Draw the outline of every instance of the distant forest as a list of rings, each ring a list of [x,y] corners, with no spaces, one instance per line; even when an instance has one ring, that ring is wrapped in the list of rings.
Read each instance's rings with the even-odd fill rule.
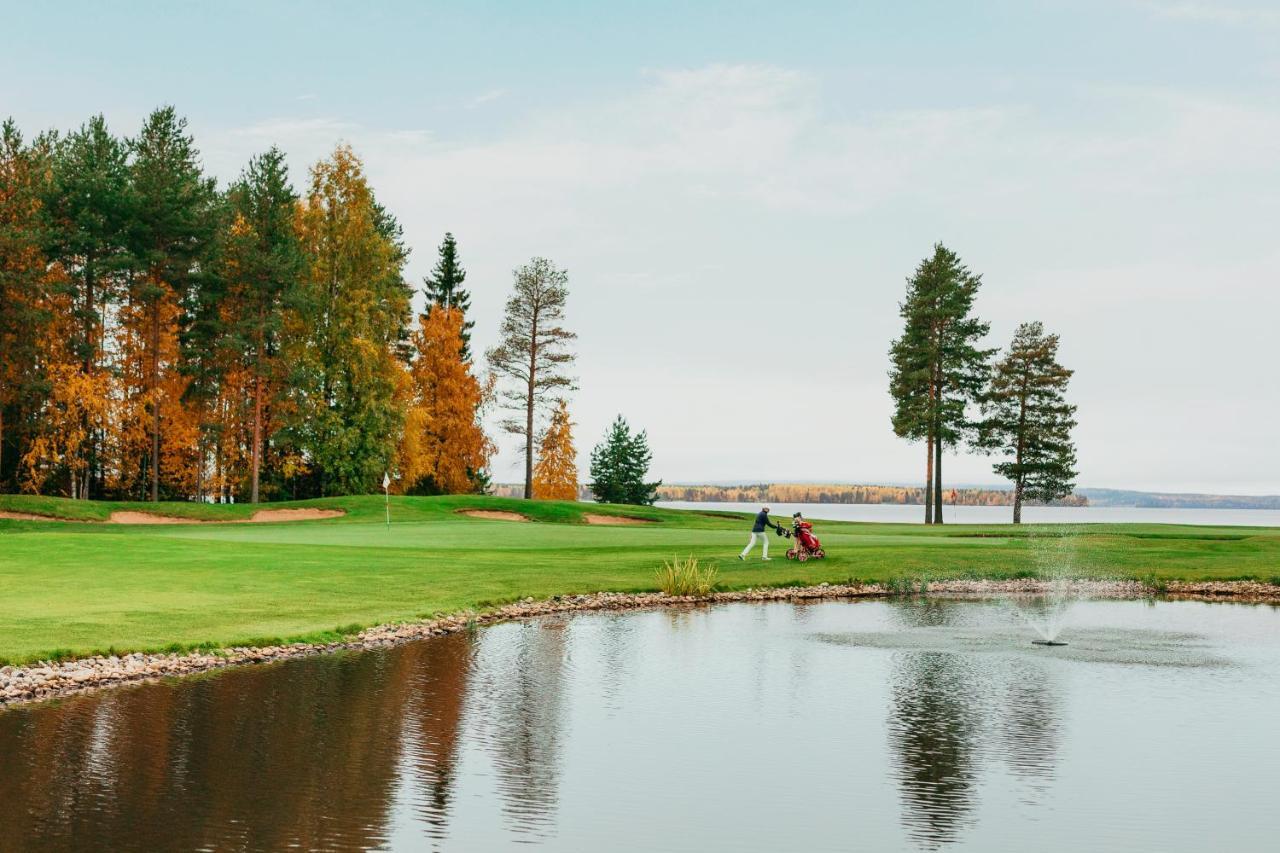
[[[725,502],[755,502],[848,504],[882,504],[923,505],[925,496],[924,487],[833,484],[754,484],[729,486],[703,485],[663,485],[656,490],[658,501]],[[966,506],[1010,506],[1014,500],[1012,490],[1003,489],[961,488],[947,491],[944,496],[947,503]],[[492,493],[499,496],[520,497],[523,493],[520,484],[495,484]],[[1087,506],[1089,501],[1081,495],[1072,495],[1052,504],[1058,506]],[[579,499],[592,500],[590,488],[584,484]]]

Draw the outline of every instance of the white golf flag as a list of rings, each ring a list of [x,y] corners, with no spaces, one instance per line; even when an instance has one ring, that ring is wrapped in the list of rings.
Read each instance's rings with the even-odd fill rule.
[[[390,480],[388,473],[384,472],[384,476],[382,484],[385,490],[389,488]]]

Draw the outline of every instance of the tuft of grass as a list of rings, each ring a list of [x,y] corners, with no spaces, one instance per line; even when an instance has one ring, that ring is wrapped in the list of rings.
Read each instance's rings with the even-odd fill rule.
[[[706,596],[715,589],[717,577],[717,570],[714,564],[703,564],[695,557],[691,555],[684,559],[675,556],[671,561],[664,561],[664,565],[656,574],[657,585],[666,594],[676,596]]]

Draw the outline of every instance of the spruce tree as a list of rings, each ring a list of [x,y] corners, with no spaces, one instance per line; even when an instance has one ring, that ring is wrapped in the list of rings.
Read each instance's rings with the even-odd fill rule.
[[[626,421],[620,414],[610,427],[602,442],[593,449],[591,459],[592,492],[598,502],[619,504],[652,505],[662,481],[650,482],[646,480],[652,457],[644,430],[634,435]]]
[[[534,498],[533,469],[538,417],[561,397],[561,392],[575,389],[574,380],[565,372],[576,358],[568,348],[577,336],[562,326],[567,294],[568,273],[544,258],[533,258],[530,263],[516,270],[513,294],[507,302],[500,343],[486,353],[494,374],[514,383],[500,393],[504,408],[512,414],[500,424],[504,431],[522,437],[525,460],[524,495],[526,499]]]
[[[427,299],[429,308],[432,303],[439,305],[443,308],[458,310],[465,316],[460,336],[463,343],[462,356],[464,361],[472,360],[469,345],[474,322],[465,319],[470,307],[470,294],[462,286],[467,275],[458,258],[457,245],[453,234],[447,232],[438,250],[438,260],[430,275],[423,278],[424,287],[423,292]]]
[[[1013,457],[995,465],[993,470],[1014,483],[1013,523],[1020,523],[1023,499],[1048,502],[1071,494],[1074,487],[1076,452],[1071,438],[1076,407],[1065,402],[1065,394],[1072,372],[1057,362],[1058,335],[1046,334],[1041,322],[1020,324],[1006,355],[997,362],[982,401],[983,418],[979,425],[979,447]]]
[[[969,407],[978,401],[988,376],[988,361],[995,350],[981,349],[977,343],[988,333],[990,325],[970,316],[982,276],[969,272],[955,253],[936,243],[933,254],[918,266],[901,309],[907,327],[892,349],[891,387],[897,404],[894,421],[895,431],[903,437],[932,439],[932,523],[942,523],[942,457],[945,446],[954,445],[974,435],[973,423],[968,416]]]

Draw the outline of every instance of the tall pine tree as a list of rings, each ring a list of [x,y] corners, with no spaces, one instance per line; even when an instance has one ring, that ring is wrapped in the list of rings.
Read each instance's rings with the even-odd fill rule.
[[[1071,433],[1076,424],[1076,407],[1065,402],[1065,394],[1072,372],[1057,362],[1059,336],[1045,333],[1042,322],[1020,324],[1007,352],[996,364],[982,400],[983,418],[979,425],[979,447],[1012,457],[995,465],[993,470],[1014,483],[1013,523],[1020,523],[1024,498],[1047,502],[1069,495],[1074,487],[1076,455]]]
[[[424,287],[423,292],[429,304],[436,304],[444,308],[460,310],[464,317],[460,334],[463,345],[461,353],[464,361],[471,361],[470,342],[474,322],[465,318],[470,309],[470,294],[462,285],[467,275],[459,261],[456,241],[452,233],[447,232],[438,250],[438,260],[431,273],[423,279]]]
[[[131,172],[136,208],[130,222],[130,246],[134,268],[130,283],[128,316],[137,384],[134,389],[135,417],[144,411],[150,447],[146,451],[149,500],[159,500],[162,467],[168,467],[176,493],[194,486],[194,467],[199,465],[195,448],[184,448],[178,435],[167,448],[162,434],[169,418],[179,428],[186,426],[180,401],[187,387],[179,369],[179,340],[195,277],[207,273],[214,229],[214,182],[203,177],[196,147],[185,122],[171,106],[154,110],[130,146],[133,153]]]
[[[662,485],[661,481],[651,482],[646,481],[652,457],[644,430],[633,434],[627,422],[620,414],[611,425],[602,442],[593,449],[591,459],[592,492],[598,502],[640,505],[652,505],[656,499],[657,489]]]
[[[514,384],[501,392],[505,407],[513,415],[502,422],[503,431],[522,437],[525,460],[524,494],[526,499],[534,498],[533,465],[538,416],[559,397],[561,392],[574,389],[574,380],[565,372],[576,356],[567,348],[578,337],[561,325],[568,293],[567,286],[568,274],[545,258],[534,258],[530,263],[516,270],[513,294],[507,302],[499,345],[489,350],[486,356],[496,376],[510,380]]]
[[[974,424],[969,417],[969,407],[979,399],[989,372],[988,362],[994,350],[980,348],[977,343],[989,332],[989,325],[971,315],[982,277],[969,272],[955,253],[936,243],[933,255],[921,262],[909,284],[907,297],[900,309],[905,321],[904,333],[891,350],[894,368],[891,372],[891,389],[898,404],[895,413],[895,431],[907,438],[932,438],[932,522],[942,524],[942,458],[945,447],[974,436]]]

